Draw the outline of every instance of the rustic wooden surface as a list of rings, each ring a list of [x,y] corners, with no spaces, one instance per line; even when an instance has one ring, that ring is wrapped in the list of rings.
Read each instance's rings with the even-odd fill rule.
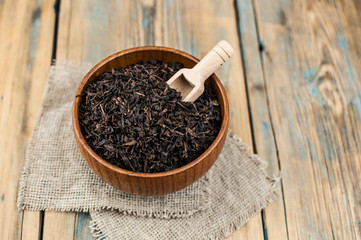
[[[226,64],[218,74],[224,83],[230,102],[230,127],[265,160],[269,163],[268,174],[282,177],[280,198],[227,239],[361,239],[361,19],[361,0],[226,0],[191,1],[169,0],[110,1],[96,0],[38,0],[0,0],[0,9],[0,107],[0,239],[92,239],[89,227],[90,216],[85,213],[39,212],[18,211],[16,207],[18,181],[24,161],[26,148],[33,128],[52,59],[66,59],[77,62],[86,61],[94,63],[115,52],[130,47],[146,45],[161,45],[180,49],[200,58],[220,39],[226,39],[236,50],[231,62]]]

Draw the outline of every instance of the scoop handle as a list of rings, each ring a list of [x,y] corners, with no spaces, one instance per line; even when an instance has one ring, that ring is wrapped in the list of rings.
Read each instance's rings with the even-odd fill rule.
[[[233,55],[234,51],[230,44],[224,40],[222,40],[215,45],[201,60],[192,70],[200,75],[200,80],[203,82],[211,75],[225,62]]]

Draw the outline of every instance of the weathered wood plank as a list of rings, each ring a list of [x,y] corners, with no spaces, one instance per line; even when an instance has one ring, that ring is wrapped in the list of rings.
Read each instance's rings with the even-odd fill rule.
[[[238,45],[237,29],[234,10],[232,1],[212,1],[206,5],[201,1],[164,1],[160,0],[136,1],[116,1],[106,2],[97,0],[87,1],[77,1],[63,0],[61,4],[57,53],[57,58],[64,58],[74,61],[85,61],[96,63],[106,56],[116,51],[131,47],[145,45],[160,45],[178,48],[201,58],[219,39],[226,39],[235,47],[236,53],[231,63],[227,64],[218,73],[225,83],[228,92],[232,113],[230,126],[247,144],[252,145],[252,140],[249,120],[245,87],[243,77],[241,57]],[[260,214],[234,235],[234,240],[242,237],[252,239],[263,239],[261,215]]]
[[[76,216],[74,230],[74,240],[81,240],[90,239],[94,239],[91,233],[91,231],[89,231],[89,226],[91,219],[89,213],[77,213]]]
[[[361,21],[357,12],[360,4],[356,1],[305,1],[301,0],[289,1],[278,0],[274,1],[255,0],[260,37],[265,42],[264,65],[266,89],[282,173],[289,239],[360,239],[361,199],[361,155],[360,138],[361,134],[360,121],[360,87],[361,68],[360,53]]]
[[[35,239],[39,239],[41,234],[40,228],[42,227],[41,224],[41,217],[42,217],[39,211],[24,211],[23,216],[22,222],[21,239],[25,240],[26,239],[30,240]]]
[[[41,98],[51,61],[52,42],[53,30],[52,5],[54,1],[21,1],[5,0],[0,2],[0,70],[2,74],[0,82],[0,185],[0,224],[1,228],[0,239],[18,239],[22,236],[38,236],[39,213],[18,212],[16,205],[18,186],[18,181],[24,162],[26,148],[40,105]],[[29,220],[34,223],[22,229],[22,219]]]
[[[43,234],[43,239],[73,239],[75,231],[74,227],[75,225],[76,213],[72,212],[65,212],[45,211],[44,215]],[[70,18],[73,13],[71,8],[69,8],[70,5],[70,1],[60,1],[59,16],[57,43],[57,47],[62,46],[68,42],[64,41],[60,41],[60,36],[64,30],[69,31],[71,27],[76,27],[80,29],[80,26],[70,26]],[[57,50],[55,50],[57,55]]]
[[[211,48],[213,44],[222,39],[226,40],[235,48],[235,54],[232,58],[231,63],[227,63],[217,73],[224,83],[230,103],[230,128],[250,146],[252,146],[252,141],[247,104],[246,91],[243,78],[242,63],[237,35],[236,19],[232,1],[213,1],[205,4],[201,1],[174,1],[174,13],[172,12],[173,6],[166,1],[162,1],[163,11],[162,16],[158,16],[159,19],[166,19],[159,23],[166,30],[161,33],[162,38],[157,38],[164,40],[158,44],[161,44],[181,49],[194,55],[199,57],[204,56],[207,51]],[[235,239],[263,239],[263,234],[261,216],[260,214],[253,218],[242,228],[234,233],[230,238]]]
[[[44,217],[43,232],[43,239],[46,240],[70,239],[73,239],[74,235],[74,233],[75,213],[71,212],[61,212],[49,211],[45,211]]]
[[[266,92],[265,87],[261,57],[259,53],[259,42],[257,29],[254,12],[253,4],[251,0],[238,0],[236,3],[238,14],[239,23],[238,23],[244,63],[250,107],[250,111],[253,127],[254,140],[257,154],[268,163],[268,167],[267,171],[269,176],[280,176],[279,167],[276,147],[270,119]],[[282,191],[280,191],[280,196],[277,200],[264,210],[264,233],[269,240],[287,239],[287,228],[284,210]]]

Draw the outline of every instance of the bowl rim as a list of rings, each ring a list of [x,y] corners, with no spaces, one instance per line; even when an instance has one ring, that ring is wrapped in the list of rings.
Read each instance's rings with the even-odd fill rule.
[[[134,177],[145,178],[156,178],[176,175],[186,171],[204,160],[220,143],[224,135],[227,134],[229,118],[229,106],[226,92],[223,85],[219,79],[214,73],[211,75],[219,89],[221,97],[224,102],[224,117],[223,115],[221,126],[217,136],[210,146],[198,157],[189,163],[181,167],[169,171],[154,173],[135,172],[118,167],[108,162],[95,153],[85,140],[81,131],[79,120],[79,108],[80,102],[78,97],[87,84],[86,83],[88,80],[97,70],[110,61],[121,56],[135,52],[150,51],[154,51],[167,52],[183,56],[197,63],[199,62],[199,59],[187,53],[180,50],[168,47],[150,46],[144,46],[140,47],[136,47],[123,50],[115,53],[105,58],[96,64],[83,78],[78,86],[74,99],[72,109],[72,123],[75,136],[84,149],[99,163],[105,167],[117,172],[118,173]]]

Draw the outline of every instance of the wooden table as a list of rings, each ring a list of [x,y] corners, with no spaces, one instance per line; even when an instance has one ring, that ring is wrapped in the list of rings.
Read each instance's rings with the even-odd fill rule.
[[[130,47],[146,45],[159,45],[177,48],[199,57],[203,56],[218,40],[225,39],[235,48],[235,56],[218,73],[227,90],[231,107],[231,128],[264,159],[269,163],[268,171],[270,175],[282,176],[279,199],[243,226],[228,239],[361,239],[361,19],[361,0],[237,0],[190,0],[186,1],[158,0],[137,1],[125,0],[37,0],[0,0],[0,6],[0,239],[91,239],[88,214],[41,211],[18,211],[16,205],[19,178],[24,162],[26,149],[32,132],[49,71],[53,59],[66,59],[76,62],[88,62],[95,63],[114,52]]]

